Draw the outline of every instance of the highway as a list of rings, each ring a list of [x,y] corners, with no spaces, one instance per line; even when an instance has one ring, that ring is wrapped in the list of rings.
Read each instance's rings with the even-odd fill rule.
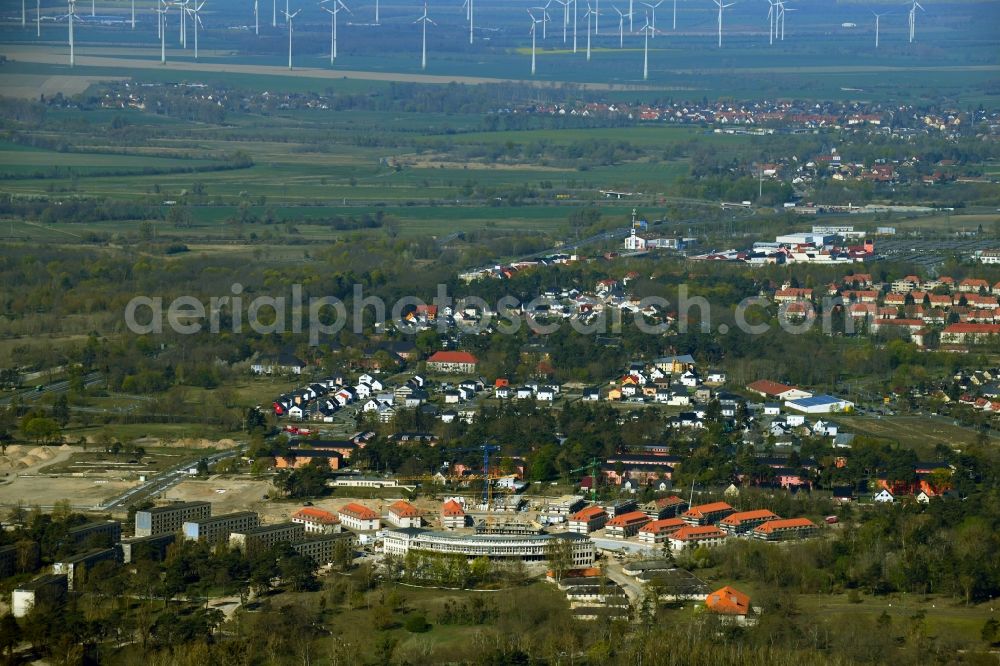
[[[122,508],[139,500],[162,493],[176,485],[189,476],[188,471],[195,463],[188,461],[176,465],[143,483],[118,495],[93,508],[100,511],[109,511]],[[224,459],[240,454],[245,445],[241,443],[236,448],[216,452],[204,458],[210,466]]]
[[[0,405],[5,405],[11,402],[15,396],[27,401],[33,401],[42,396],[50,394],[64,393],[69,390],[70,382],[67,378],[42,386],[42,390],[28,389],[17,391],[0,399]],[[85,376],[83,385],[87,388],[103,383],[104,379],[101,373],[93,372]]]

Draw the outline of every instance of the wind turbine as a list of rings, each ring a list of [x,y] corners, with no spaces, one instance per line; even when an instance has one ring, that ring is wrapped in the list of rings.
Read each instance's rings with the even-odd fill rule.
[[[467,19],[469,23],[469,41],[470,45],[473,44],[473,37],[474,15],[473,0],[464,0],[463,6],[467,11]]]
[[[569,6],[572,0],[557,0],[555,1],[562,5],[564,9],[563,24],[563,43],[566,44],[567,40],[567,34],[569,19]]]
[[[629,4],[628,15],[630,23],[630,35],[634,30],[633,19],[634,15],[633,6],[633,0],[629,0]]]
[[[909,11],[909,42],[912,43],[915,38],[915,31],[916,11],[919,7],[920,11],[925,11],[923,7],[915,0],[914,0]]]
[[[768,14],[769,24],[769,45],[773,45],[775,29],[776,15],[775,9],[777,5],[773,0],[768,0],[769,6]]]
[[[599,0],[595,0],[594,25],[594,34],[599,36]]]
[[[578,0],[573,0],[573,54],[577,53],[577,30],[578,8]]]
[[[380,25],[379,2],[379,0],[375,0],[375,25]]]
[[[879,36],[880,18],[886,14],[884,13],[881,14],[872,12],[876,19],[875,24],[875,48],[877,49],[879,45]]]
[[[656,33],[655,23],[656,15],[655,10],[662,4],[663,0],[659,0],[655,2],[642,2],[642,4],[649,8],[652,19],[650,24],[653,32],[652,35],[655,39],[655,31]]]
[[[676,31],[677,19],[677,0],[673,0],[673,25],[672,29]]]
[[[289,44],[288,59],[288,69],[293,70],[292,59],[292,46],[293,24],[293,19],[302,11],[301,9],[294,12],[295,13],[284,12],[288,29]]]
[[[721,0],[713,0],[718,7],[718,47],[721,48],[722,44],[723,10],[734,5],[735,3],[724,4]]]
[[[96,16],[95,0],[92,0],[92,12],[91,16],[93,17]]]
[[[613,4],[613,8],[619,16],[619,28],[620,44],[620,48],[623,48],[623,35],[624,31],[623,29],[625,16],[623,12],[615,6]]]
[[[259,35],[259,0],[254,0],[253,8],[255,21],[255,35]]]
[[[590,62],[591,56],[591,18],[593,15],[596,19],[597,13],[596,9],[591,8],[589,2],[587,4],[587,11],[585,15],[588,21],[587,28],[587,39],[586,60]]]
[[[74,19],[83,21],[76,13],[76,0],[68,0],[68,14],[67,12],[68,21],[69,62],[71,68],[76,64],[75,63],[74,24]]]
[[[421,66],[422,70],[426,70],[427,60],[426,37],[426,32],[427,22],[433,25],[437,25],[433,20],[429,19],[428,12],[427,3],[425,2],[422,16],[413,23],[422,23],[422,53]]]
[[[330,64],[333,65],[337,55],[337,33],[338,21],[337,17],[341,10],[346,10],[350,13],[352,13],[341,0],[332,0],[333,4],[333,9],[323,7],[324,10],[331,15],[331,39]],[[322,4],[330,0],[322,0]]]
[[[190,0],[184,0],[183,2],[176,0],[171,4],[174,4],[180,8],[180,21],[179,25],[180,29],[180,36],[179,43],[182,48],[186,49],[186,13],[187,6]]]
[[[40,4],[41,0],[36,0],[36,37],[40,38],[41,34],[40,27]]]
[[[776,3],[779,9],[777,18],[780,22],[780,40],[784,42],[785,32],[785,13],[788,11],[798,11],[796,10],[785,7],[785,3],[784,0],[777,0]]]
[[[530,32],[532,39],[531,70],[531,75],[534,76],[536,72],[536,27],[538,23],[543,22],[543,19],[536,19],[529,8],[528,12],[532,22],[530,28]],[[589,29],[588,31],[588,42],[589,40]]]
[[[22,28],[26,27],[26,0],[22,0],[22,7],[21,20]]]
[[[539,6],[531,8],[532,9],[540,11],[542,18],[538,20],[542,23],[542,34],[543,42],[547,37],[547,24],[550,20],[550,16],[547,12],[547,7],[551,4],[551,0],[544,6]],[[534,19],[533,14],[532,17]]]
[[[135,0],[131,0],[131,29],[134,30],[135,28]]]
[[[192,21],[194,28],[194,57],[196,61],[198,58],[198,28],[201,23],[199,13],[205,3],[204,0],[200,4],[196,4],[193,8],[184,7],[184,12],[192,14]]]
[[[277,24],[276,19],[277,15],[276,6],[276,0],[272,0],[272,27],[276,27]]]
[[[645,24],[642,29],[644,36],[644,55],[643,78],[644,81],[648,80],[648,48],[650,35],[655,32],[655,28],[652,27],[650,23],[648,13],[647,15]]]
[[[161,41],[161,65],[166,63],[165,43],[166,25],[166,14],[170,5],[162,0],[160,1],[161,7],[154,10],[158,15],[158,22]]]

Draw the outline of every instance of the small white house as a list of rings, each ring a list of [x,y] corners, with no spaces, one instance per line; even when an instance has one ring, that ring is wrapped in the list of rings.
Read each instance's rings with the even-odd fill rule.
[[[873,501],[879,503],[893,503],[894,499],[893,495],[886,489],[883,489],[873,497]]]

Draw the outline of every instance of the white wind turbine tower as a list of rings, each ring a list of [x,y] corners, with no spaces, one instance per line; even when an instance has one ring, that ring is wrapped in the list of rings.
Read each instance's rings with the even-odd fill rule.
[[[785,6],[784,0],[778,0],[776,3],[779,9],[777,18],[780,20],[780,40],[784,42],[785,32],[785,13],[789,11],[798,11]]]
[[[36,37],[40,38],[41,34],[40,27],[40,4],[41,0],[36,0]]]
[[[76,13],[76,0],[68,0],[68,11],[67,15],[68,19],[68,32],[69,54],[69,64],[71,68],[75,65],[75,54],[74,31],[74,20],[82,20]]]
[[[663,0],[659,0],[655,2],[642,2],[642,4],[649,8],[648,14],[650,14],[652,18],[650,25],[652,30],[652,35],[655,39],[656,28],[655,25],[656,13],[656,9],[662,4]],[[647,18],[648,21],[648,15]]]
[[[474,14],[473,0],[465,0],[462,7],[466,8],[467,19],[469,23],[469,41],[470,45],[473,44]]]
[[[564,7],[563,16],[563,43],[566,44],[567,40],[567,35],[569,19],[569,6],[572,0],[557,0],[555,1]]]
[[[203,0],[201,4],[197,4],[192,8],[185,7],[184,12],[192,14],[192,21],[194,29],[194,56],[195,60],[198,60],[198,34],[199,24],[201,24],[199,13],[205,3]]]
[[[577,53],[577,33],[578,11],[578,0],[573,0],[573,54]]]
[[[293,19],[302,11],[301,9],[294,12],[295,13],[284,12],[288,29],[289,44],[288,59],[288,69],[293,70],[292,59],[292,46],[293,24]]]
[[[26,26],[26,0],[22,0],[22,5],[21,22],[22,28]]]
[[[724,4],[721,0],[714,0],[714,1],[718,8],[718,47],[721,48],[722,44],[723,10],[734,5],[735,3]]]
[[[161,64],[165,64],[166,62],[165,42],[166,26],[166,14],[170,6],[162,0],[160,1],[161,7],[154,10],[158,15],[158,23],[161,42]]]
[[[619,30],[620,44],[620,48],[623,48],[624,18],[625,16],[623,12],[615,6],[613,4],[613,9],[619,16]]]
[[[594,17],[594,34],[599,36],[599,13],[600,15],[599,6],[599,0],[595,0]]]
[[[648,15],[647,15],[645,24],[642,29],[644,36],[644,55],[643,78],[644,81],[648,80],[648,52],[649,36],[656,30],[650,24]]]
[[[589,2],[587,4],[587,11],[585,15],[587,19],[587,37],[586,60],[590,62],[591,56],[591,18],[592,16],[596,18],[597,14],[596,9],[591,8]]]
[[[532,21],[530,29],[530,33],[532,38],[531,71],[531,75],[534,76],[536,72],[536,25],[544,20],[538,19],[532,14],[529,8],[528,13]]]
[[[259,0],[254,0],[254,4],[253,8],[255,21],[255,35],[259,35]]]
[[[135,0],[131,0],[131,29],[134,30],[135,28]]]
[[[769,6],[768,14],[769,24],[769,45],[773,45],[775,28],[776,11],[775,13],[776,3],[772,0],[768,0]]]
[[[877,49],[879,45],[879,38],[880,18],[886,14],[884,13],[881,14],[872,12],[876,19],[875,24],[875,48]]]
[[[673,24],[672,29],[676,31],[677,19],[677,0],[673,0]]]
[[[379,1],[380,0],[375,0],[375,25],[380,25]]]
[[[429,19],[427,4],[425,1],[422,16],[413,23],[422,23],[422,51],[421,66],[422,70],[426,70],[427,60],[426,37],[426,30],[427,24],[437,25],[433,20]]]
[[[542,23],[542,36],[543,42],[547,37],[547,24],[550,20],[550,16],[547,12],[547,7],[551,4],[551,0],[544,6],[537,6],[530,9],[540,11],[542,18],[538,20]],[[531,16],[534,20],[534,15]]]
[[[925,11],[923,7],[915,0],[914,0],[909,11],[909,42],[912,43],[915,38],[915,33],[916,11],[919,7],[920,11]]]
[[[93,17],[97,15],[96,14],[95,0],[92,0],[92,12],[91,16]]]
[[[182,2],[176,0],[172,3],[180,9],[179,36],[179,43],[182,48],[186,49],[186,13],[187,6],[190,0],[185,0]]]
[[[332,0],[333,4],[333,9],[323,7],[324,10],[331,15],[331,37],[330,64],[333,65],[337,55],[338,14],[342,10],[346,10],[350,13],[352,13],[341,0]],[[330,0],[322,0],[322,4]]]
[[[277,23],[276,19],[277,15],[276,6],[276,0],[272,0],[272,27],[276,27]]]

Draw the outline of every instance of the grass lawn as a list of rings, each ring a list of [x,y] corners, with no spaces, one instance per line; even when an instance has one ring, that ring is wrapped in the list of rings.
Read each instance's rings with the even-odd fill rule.
[[[927,416],[896,415],[879,418],[852,416],[838,416],[837,420],[845,426],[847,430],[861,434],[866,434],[895,441],[901,445],[918,451],[929,452],[939,443],[954,447],[960,447],[973,443],[976,439],[978,433],[974,430],[957,425],[951,419]]]

